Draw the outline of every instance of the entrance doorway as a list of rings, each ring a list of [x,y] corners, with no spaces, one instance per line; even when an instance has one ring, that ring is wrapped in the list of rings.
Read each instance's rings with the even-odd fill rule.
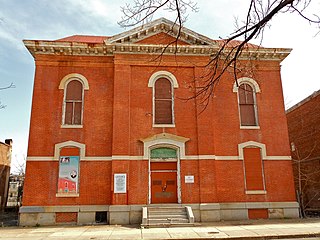
[[[151,149],[150,167],[150,171],[151,203],[155,204],[168,203],[178,203],[178,168],[177,153],[176,149],[162,147],[162,148]]]

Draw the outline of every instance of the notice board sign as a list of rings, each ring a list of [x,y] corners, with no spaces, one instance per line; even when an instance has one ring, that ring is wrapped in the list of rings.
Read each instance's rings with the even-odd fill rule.
[[[114,174],[114,193],[126,193],[126,174],[124,173],[122,174]]]
[[[190,176],[185,176],[185,183],[194,183],[194,176],[192,175],[188,175]]]

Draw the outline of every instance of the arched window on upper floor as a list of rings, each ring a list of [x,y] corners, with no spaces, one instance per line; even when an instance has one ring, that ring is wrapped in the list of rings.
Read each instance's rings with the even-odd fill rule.
[[[154,123],[157,124],[173,124],[173,91],[171,82],[167,79],[165,78],[161,78],[157,80],[156,80],[154,88]]]
[[[234,92],[238,92],[239,116],[240,114],[240,126],[243,127],[256,127],[259,125],[258,122],[258,117],[256,99],[256,92],[260,92],[260,90],[259,86],[253,79],[247,78],[242,78],[238,80],[238,82],[239,87],[236,88],[236,90],[234,86]]]
[[[63,109],[62,120],[62,127],[81,127],[83,123],[83,117],[84,95],[84,90],[89,89],[88,83],[85,77],[79,74],[70,74],[64,77],[60,83],[59,89],[64,89]]]
[[[148,86],[153,88],[153,127],[174,127],[174,88],[178,87],[177,81],[173,74],[165,71],[160,71],[155,73],[150,77]]]

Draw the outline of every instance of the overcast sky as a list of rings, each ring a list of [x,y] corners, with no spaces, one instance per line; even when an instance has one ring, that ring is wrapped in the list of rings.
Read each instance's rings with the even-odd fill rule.
[[[22,43],[22,39],[52,40],[76,34],[111,36],[126,30],[119,27],[117,22],[121,20],[120,6],[132,1],[128,0],[34,0],[0,0],[0,88],[8,85],[13,81],[15,88],[0,91],[0,102],[7,106],[0,111],[0,141],[4,142],[6,138],[13,138],[13,162],[12,166],[14,170],[20,161],[26,156],[31,106],[32,91],[34,74],[34,60]],[[316,91],[320,89],[319,65],[320,47],[320,34],[316,35],[319,30],[308,23],[296,14],[277,15],[265,32],[262,46],[267,47],[292,48],[292,52],[282,63],[282,78],[285,103],[287,108],[295,104]],[[214,39],[228,36],[235,28],[235,18],[244,19],[249,0],[194,0],[198,2],[199,11],[195,13],[191,12],[185,26],[194,31]],[[320,0],[312,0],[311,9],[313,13],[320,13]],[[154,18],[163,17],[173,20],[171,13],[161,12]]]

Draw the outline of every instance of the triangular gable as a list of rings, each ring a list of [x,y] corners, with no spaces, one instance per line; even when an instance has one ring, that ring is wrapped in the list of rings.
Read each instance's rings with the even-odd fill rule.
[[[140,44],[145,44],[150,45],[155,44],[164,45],[168,45],[177,43],[179,45],[190,45],[190,43],[183,41],[172,36],[167,33],[163,32],[159,32],[151,36],[149,36],[145,38],[135,42],[135,43]]]
[[[155,37],[162,36],[166,35],[171,36],[172,39],[176,38],[179,30],[179,26],[173,22],[169,20],[164,18],[159,19],[155,20],[144,25],[140,26],[128,31],[118,34],[110,38],[105,40],[106,44],[122,43],[126,43],[155,44],[160,44],[157,42],[153,42]],[[182,45],[192,45],[213,46],[217,44],[211,39],[195,32],[184,27],[182,27],[180,34],[179,42]]]

